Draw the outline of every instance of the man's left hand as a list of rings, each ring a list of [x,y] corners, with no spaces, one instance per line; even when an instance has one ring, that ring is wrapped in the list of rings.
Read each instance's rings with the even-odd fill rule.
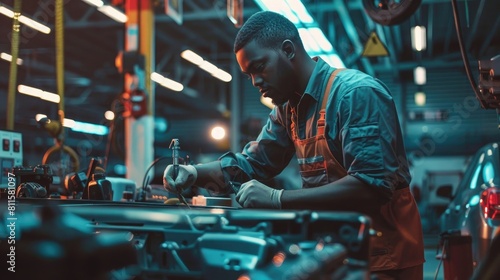
[[[281,209],[281,197],[283,190],[278,190],[267,186],[256,180],[252,180],[242,184],[236,196],[238,203],[245,208],[260,208]]]

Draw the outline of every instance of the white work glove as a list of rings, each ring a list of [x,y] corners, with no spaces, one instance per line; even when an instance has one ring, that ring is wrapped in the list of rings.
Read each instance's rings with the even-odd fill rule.
[[[193,185],[197,178],[197,171],[195,167],[191,165],[179,165],[178,173],[175,181],[173,177],[174,170],[173,165],[168,165],[165,170],[163,176],[163,182],[165,189],[171,192],[177,193],[178,191],[182,191],[187,188]]]
[[[242,207],[247,208],[260,208],[277,209],[281,209],[281,197],[283,190],[278,190],[267,186],[256,180],[252,180],[242,184],[235,198]]]

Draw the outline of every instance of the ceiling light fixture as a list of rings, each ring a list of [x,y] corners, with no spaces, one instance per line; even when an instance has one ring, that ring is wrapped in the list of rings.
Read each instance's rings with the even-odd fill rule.
[[[45,25],[31,19],[23,15],[22,14],[19,18],[19,22],[29,27],[45,34],[49,34],[51,30],[48,26]],[[0,14],[3,14],[8,17],[12,18],[14,17],[14,13],[12,9],[7,8],[7,7],[2,5],[1,7],[0,5]]]
[[[44,100],[55,103],[59,103],[60,101],[60,97],[59,95],[36,88],[24,85],[19,85],[18,88],[19,93],[35,97],[37,97]]]
[[[255,0],[256,4],[262,8],[260,9],[273,11],[281,14],[288,18],[291,22],[295,24],[304,23],[313,23],[314,21],[303,4],[300,0]]]
[[[71,127],[70,127],[72,131],[99,135],[107,135],[108,133],[108,129],[106,126],[89,123],[71,120],[72,119],[64,119],[64,123],[68,122],[71,123]]]
[[[171,79],[167,78],[160,74],[156,72],[153,72],[151,75],[151,80],[152,80],[161,85],[174,91],[180,92],[181,91],[185,88],[184,87],[182,84],[175,81]]]
[[[200,65],[204,60],[202,57],[190,50],[186,50],[181,53],[181,57],[196,65]]]
[[[100,7],[104,5],[103,1],[99,0],[82,0],[82,1],[87,3],[88,4],[96,7]]]
[[[421,66],[419,66],[414,69],[414,83],[417,85],[425,85],[426,83],[426,68]]]
[[[224,128],[220,126],[216,126],[211,129],[211,137],[216,140],[222,140],[226,136],[226,132]]]
[[[422,91],[418,91],[420,92],[416,92],[414,96],[416,106],[424,106],[426,103],[426,94]]]
[[[11,55],[4,52],[0,53],[0,58],[10,62],[12,61],[12,57]],[[17,58],[17,64],[20,65],[23,63],[23,60],[19,58]]]
[[[345,68],[344,64],[329,41],[324,34],[315,20],[314,20],[300,0],[254,0],[259,7],[263,10],[270,10],[281,14],[288,18],[297,27],[304,46],[308,54],[313,57],[315,56],[319,56],[332,66],[338,68]]]
[[[217,78],[222,81],[226,82],[230,82],[232,80],[232,76],[228,73],[221,69],[217,69],[212,75],[216,78]]]
[[[345,66],[341,58],[335,53],[330,53],[332,54],[320,54],[319,56],[324,60],[330,65],[333,67],[338,68],[345,68]]]
[[[297,28],[305,49],[309,56],[313,57],[318,56],[322,58],[326,62],[333,67],[340,68],[345,68],[345,65],[317,23],[309,13],[306,8],[300,0],[253,0],[261,9],[266,11],[269,10],[283,15],[291,21]],[[261,103],[270,108],[274,108],[274,104],[272,104],[271,99],[261,97]]]
[[[107,135],[109,130],[106,126],[95,124],[84,122],[76,121],[72,119],[67,118],[63,118],[63,126],[71,129],[72,131],[98,135]],[[43,114],[36,114],[35,119],[38,123],[41,119],[47,118],[47,115]]]
[[[416,26],[411,28],[411,34],[412,46],[413,50],[418,51],[422,51],[426,49],[426,28],[423,26]]]
[[[125,23],[129,20],[128,19],[127,15],[122,12],[114,7],[110,5],[104,5],[104,2],[100,0],[81,0],[84,2],[92,6],[93,6],[97,7],[97,10],[118,22]]]
[[[110,121],[115,119],[115,113],[113,111],[109,110],[105,112],[104,115],[105,119],[110,120]]]
[[[214,74],[217,70],[218,68],[216,66],[209,62],[205,60],[199,65],[198,66],[202,69],[211,74]]]
[[[232,76],[230,74],[211,63],[205,60],[200,56],[194,52],[190,50],[185,50],[181,53],[181,57],[194,64],[198,66],[205,71],[209,73],[216,78],[225,82],[229,82],[232,80]]]
[[[100,12],[106,15],[114,20],[118,22],[125,23],[129,20],[128,19],[127,15],[117,9],[112,6],[108,5],[104,5],[97,8]]]

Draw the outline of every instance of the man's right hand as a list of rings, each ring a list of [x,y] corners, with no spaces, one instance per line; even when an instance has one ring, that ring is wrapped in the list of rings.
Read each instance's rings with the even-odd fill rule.
[[[168,165],[164,172],[163,178],[163,182],[164,186],[168,191],[176,193],[180,190],[183,190],[193,185],[197,178],[197,172],[196,168],[192,165],[179,165],[178,174],[174,181],[174,170],[173,165]]]

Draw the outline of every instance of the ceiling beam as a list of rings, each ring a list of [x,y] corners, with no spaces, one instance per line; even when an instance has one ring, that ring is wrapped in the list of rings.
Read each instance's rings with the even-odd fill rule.
[[[481,0],[481,1],[476,12],[473,24],[469,31],[467,32],[469,36],[467,41],[466,44],[466,50],[470,50],[470,49],[475,37],[474,35],[476,34],[479,23],[482,19],[481,16],[484,10],[485,3],[486,1],[485,0]]]
[[[498,36],[498,32],[497,31],[500,25],[500,17],[497,17],[494,24],[492,25],[491,29],[486,38],[482,43],[482,47],[480,49],[478,53],[478,57],[480,58],[484,56],[486,51],[489,46],[491,41],[492,41],[495,36]]]
[[[348,10],[343,1],[338,0],[334,2],[334,7],[343,24],[344,30],[345,28],[346,33],[350,40],[353,45],[356,54],[359,55],[360,61],[363,67],[365,72],[370,75],[374,75],[374,71],[372,66],[367,58],[361,56],[364,48],[362,43],[360,41],[356,28],[352,19],[349,14]]]

